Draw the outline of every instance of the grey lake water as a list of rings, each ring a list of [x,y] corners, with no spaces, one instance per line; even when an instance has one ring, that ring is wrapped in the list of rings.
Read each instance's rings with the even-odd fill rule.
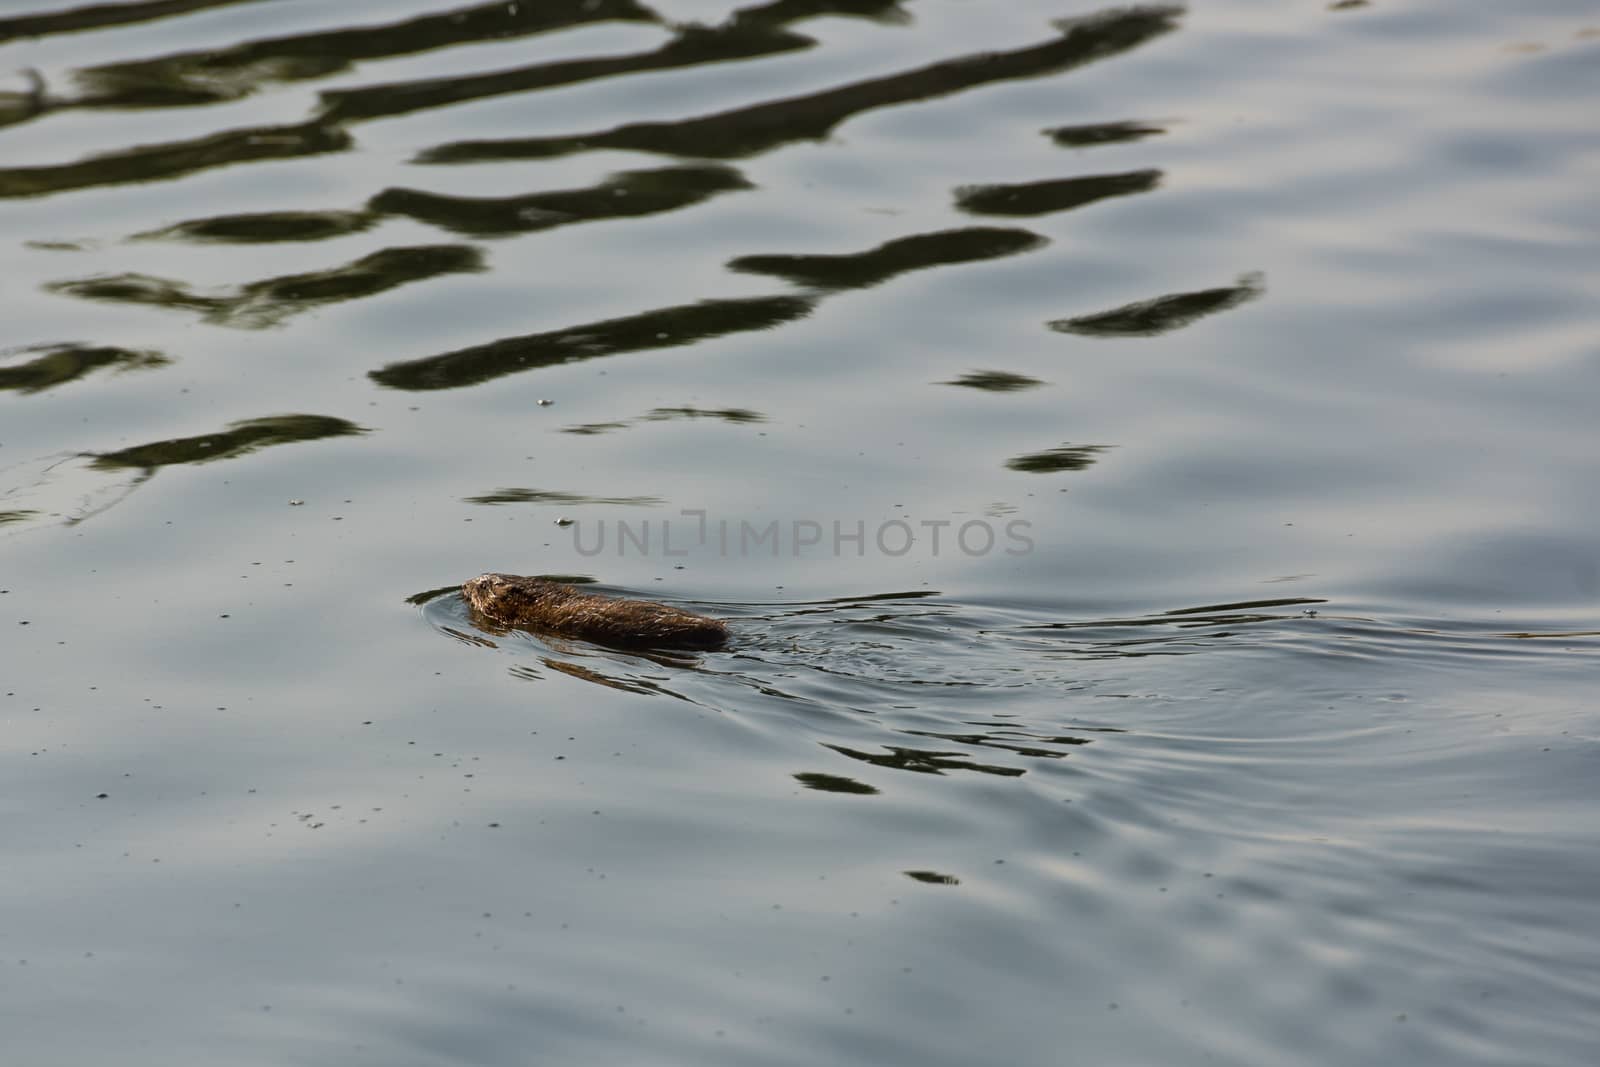
[[[0,0],[0,1057],[7,1065],[460,1065],[1593,1065],[1600,1057],[1600,9],[1590,0],[1200,0],[1184,8],[1012,0],[515,0],[454,6],[438,0]],[[483,624],[457,587],[486,570],[553,575],[726,618],[735,636],[725,651],[633,652]]]

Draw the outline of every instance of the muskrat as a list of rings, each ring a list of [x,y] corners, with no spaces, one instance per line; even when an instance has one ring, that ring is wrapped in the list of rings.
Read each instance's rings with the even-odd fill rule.
[[[489,572],[465,582],[461,588],[468,605],[489,620],[503,627],[577,638],[622,648],[672,648],[713,649],[721,647],[728,638],[728,628],[723,621],[651,601],[625,599],[584,592],[573,586],[543,578]]]

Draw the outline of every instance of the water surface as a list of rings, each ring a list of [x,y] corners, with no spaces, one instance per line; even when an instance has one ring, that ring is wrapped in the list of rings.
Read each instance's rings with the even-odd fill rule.
[[[1600,381],[1594,74],[1600,16],[1577,0],[1079,7],[1036,3],[557,0],[451,6],[431,0],[141,2],[0,7],[0,824],[4,825],[0,1019],[17,1062],[880,1064],[1586,1064],[1597,1058],[1600,581],[1593,403]],[[729,618],[736,640],[723,653],[646,655],[475,626],[454,588],[484,569],[559,575]]]

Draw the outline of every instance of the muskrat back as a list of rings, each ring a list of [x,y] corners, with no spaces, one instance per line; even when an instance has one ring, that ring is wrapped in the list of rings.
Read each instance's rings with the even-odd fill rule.
[[[500,627],[561,635],[624,648],[671,648],[716,649],[728,640],[728,627],[721,620],[650,601],[628,599],[584,592],[574,586],[544,578],[487,572],[462,584],[462,594],[473,610]]]

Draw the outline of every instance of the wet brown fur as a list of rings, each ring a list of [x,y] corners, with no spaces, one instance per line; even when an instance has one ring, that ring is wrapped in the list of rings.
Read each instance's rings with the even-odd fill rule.
[[[465,581],[461,590],[468,604],[481,616],[503,628],[550,633],[623,648],[673,648],[716,649],[728,640],[728,627],[720,620],[649,601],[624,599],[583,592],[574,586],[536,577],[490,573]]]

